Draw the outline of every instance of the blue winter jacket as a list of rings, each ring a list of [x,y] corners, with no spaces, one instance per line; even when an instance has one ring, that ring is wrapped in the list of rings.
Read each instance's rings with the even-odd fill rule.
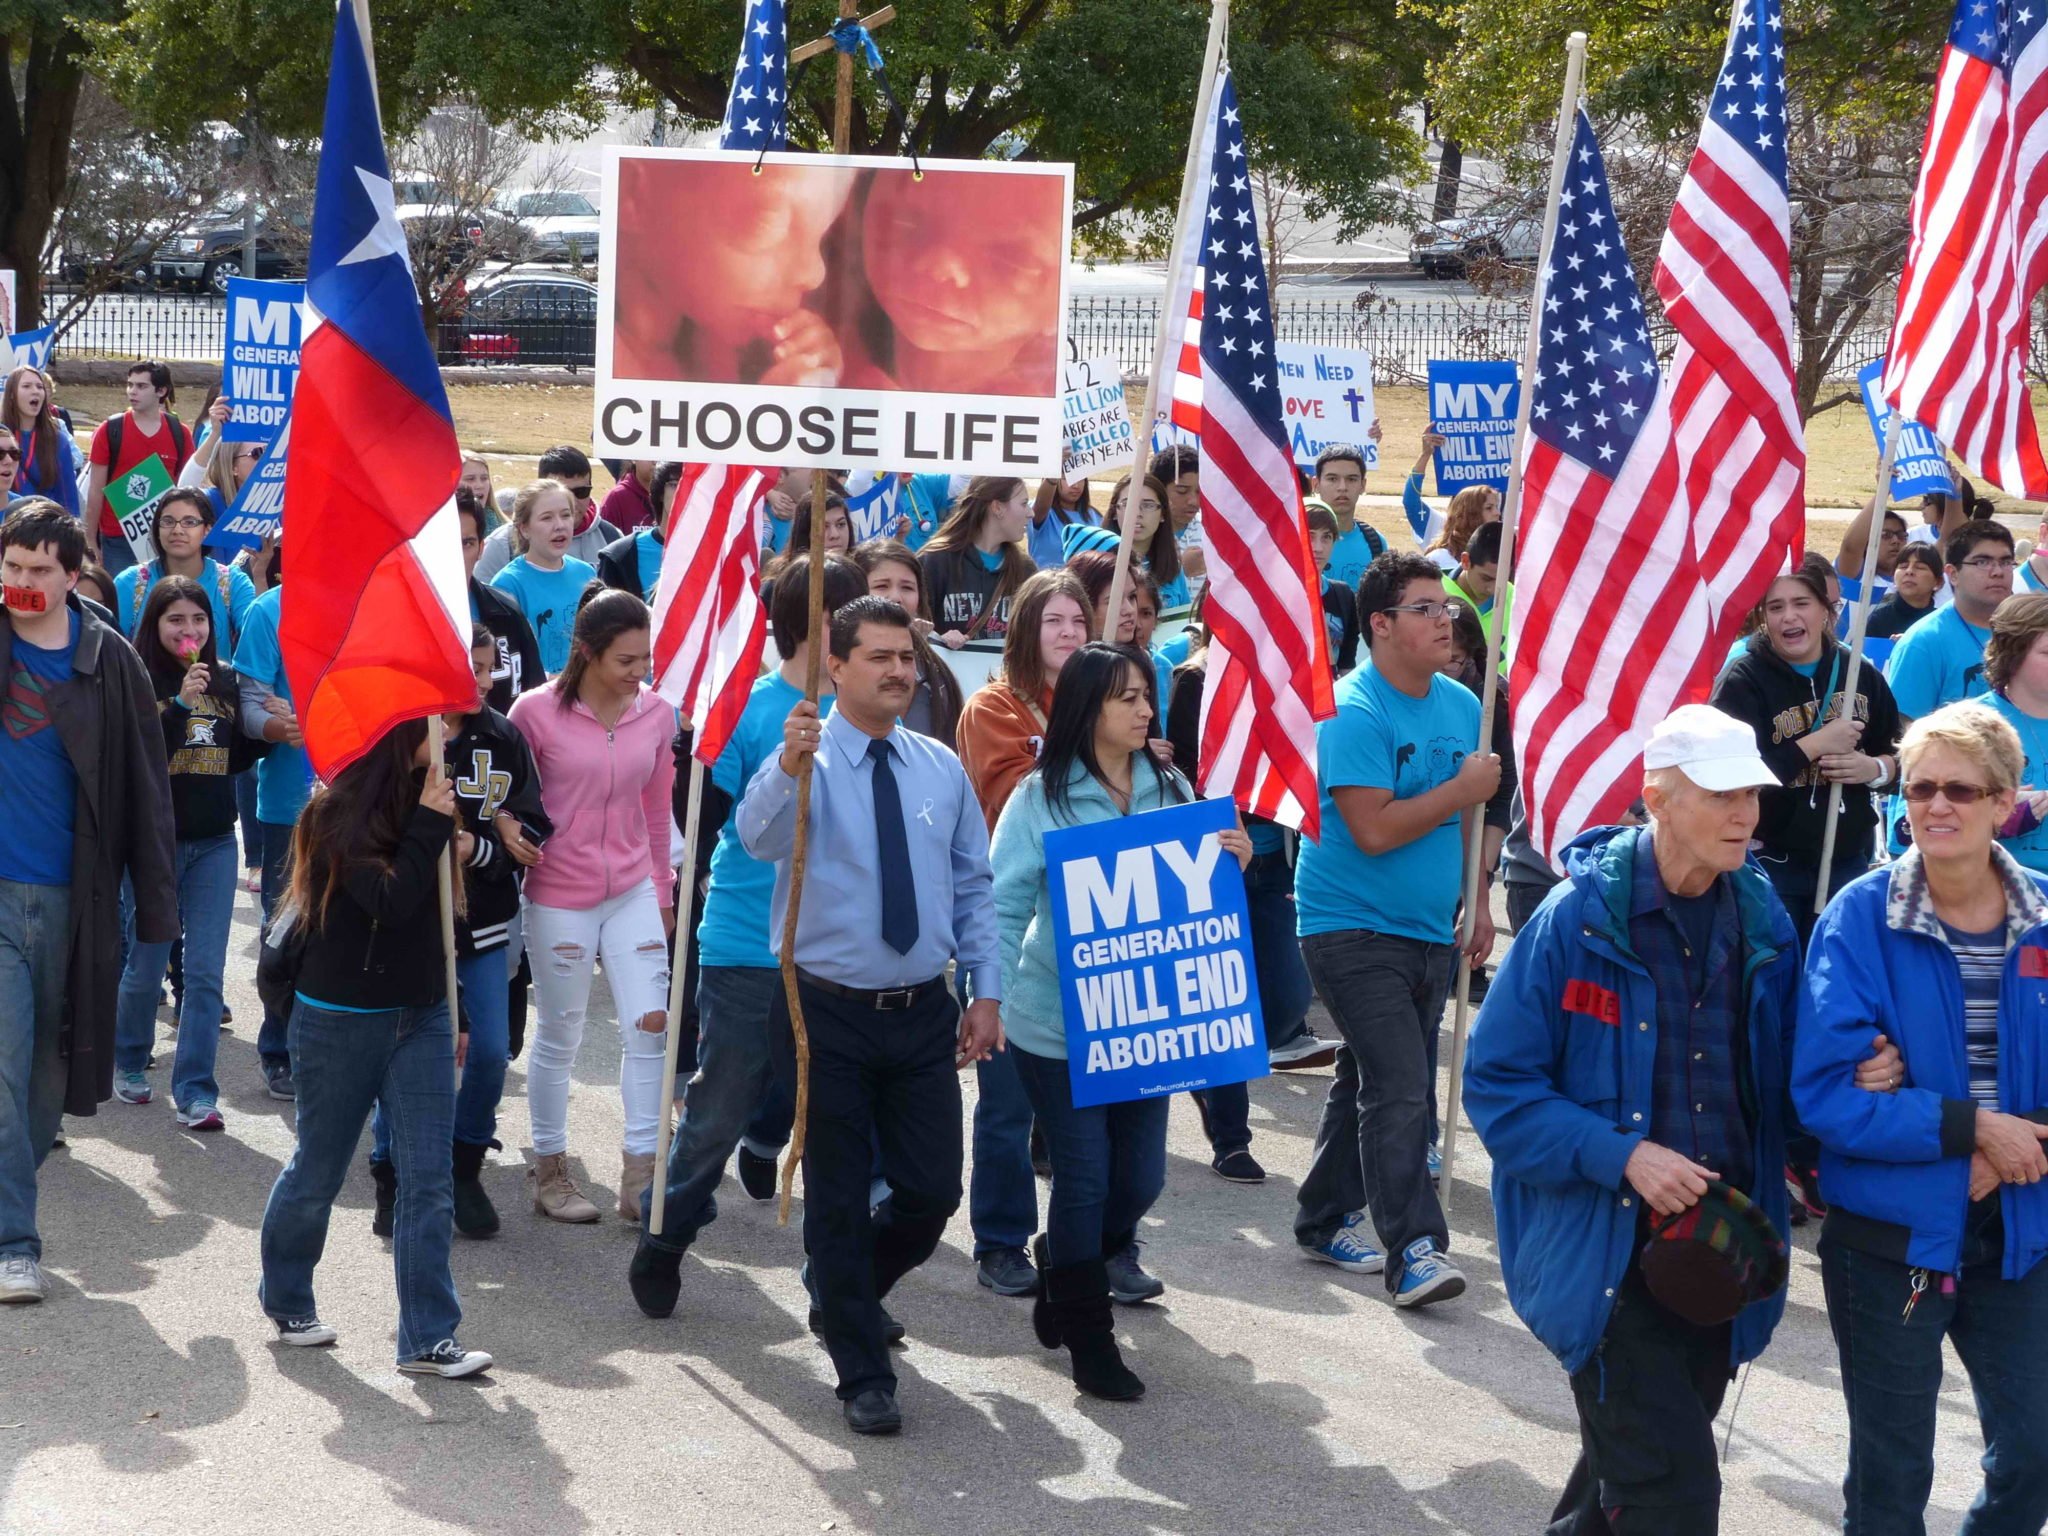
[[[1526,1325],[1573,1373],[1590,1361],[1602,1337],[1637,1239],[1641,1199],[1624,1178],[1625,1163],[1649,1132],[1656,1039],[1654,983],[1629,946],[1628,915],[1636,857],[1653,857],[1645,828],[1589,830],[1565,850],[1566,876],[1513,943],[1487,995],[1469,1044],[1464,1081],[1466,1111],[1492,1158],[1498,1246],[1508,1298]],[[1748,1073],[1745,1103],[1754,1126],[1755,1187],[1747,1192],[1782,1233],[1787,1227],[1784,1144],[1787,1074],[1800,992],[1796,933],[1767,878],[1753,859],[1733,875],[1742,946]],[[1783,1290],[1741,1311],[1733,1323],[1731,1365],[1761,1354],[1784,1309]]]
[[[1961,972],[1932,907],[1916,849],[1844,887],[1819,919],[1809,949],[1806,977],[1807,1004],[1794,1057],[1793,1095],[1801,1120],[1821,1141],[1821,1192],[1834,1209],[1903,1229],[1905,1263],[1946,1274],[1957,1269],[1966,1219],[1976,1106],[1970,1098]],[[2007,891],[2010,946],[1999,993],[1998,1070],[2000,1108],[2009,1113],[2039,1120],[2048,1102],[2048,885],[1994,844],[1992,858]],[[2048,1184],[2001,1186],[2005,1278],[2021,1279],[2048,1253]],[[1905,1085],[1893,1094],[1860,1090],[1853,1083],[1853,1066],[1870,1054],[1872,1036],[1881,1030],[1904,1058]]]

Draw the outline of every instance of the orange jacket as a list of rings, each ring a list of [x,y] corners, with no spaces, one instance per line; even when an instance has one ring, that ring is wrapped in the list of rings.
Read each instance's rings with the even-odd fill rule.
[[[991,831],[1014,789],[1037,764],[1051,702],[1051,690],[1046,690],[1036,708],[1014,693],[999,676],[978,690],[964,703],[956,735],[957,750]]]

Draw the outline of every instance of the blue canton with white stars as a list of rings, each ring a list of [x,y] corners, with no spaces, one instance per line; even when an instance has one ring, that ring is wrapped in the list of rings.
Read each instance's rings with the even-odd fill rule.
[[[2015,58],[2030,44],[2048,17],[2048,0],[1961,0],[1956,11],[1949,38],[1950,45],[2011,74]]]
[[[1731,28],[1730,43],[1709,108],[1713,121],[1736,142],[1748,149],[1764,170],[1782,186],[1786,181],[1784,51],[1779,0],[1747,0],[1739,5]]]
[[[749,0],[741,48],[720,133],[720,148],[730,150],[783,150],[787,144],[787,30],[784,0]]]
[[[1640,293],[1613,215],[1603,160],[1588,117],[1578,113],[1544,290],[1542,329],[1531,408],[1531,428],[1543,442],[1610,478],[1618,473],[1661,386],[1658,365],[1650,343]]]
[[[1212,380],[1231,393],[1276,442],[1286,444],[1274,351],[1274,330],[1233,78],[1227,71],[1218,77],[1215,145],[1210,171],[1202,251],[1204,286],[1201,353]]]

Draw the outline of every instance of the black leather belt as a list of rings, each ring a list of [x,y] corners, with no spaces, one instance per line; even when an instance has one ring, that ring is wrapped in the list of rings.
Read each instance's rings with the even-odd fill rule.
[[[923,982],[904,987],[878,990],[849,987],[798,968],[797,974],[801,983],[830,995],[880,1012],[903,1011],[915,1005],[936,989],[943,989],[946,980],[943,975],[935,976]]]

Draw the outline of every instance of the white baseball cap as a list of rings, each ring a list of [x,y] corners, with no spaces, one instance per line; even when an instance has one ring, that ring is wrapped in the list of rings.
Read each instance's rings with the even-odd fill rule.
[[[1779,787],[1779,781],[1760,756],[1751,727],[1709,705],[1691,704],[1680,707],[1654,728],[1644,751],[1645,769],[1678,768],[1696,785],[1711,791],[1728,791],[1751,787]]]

